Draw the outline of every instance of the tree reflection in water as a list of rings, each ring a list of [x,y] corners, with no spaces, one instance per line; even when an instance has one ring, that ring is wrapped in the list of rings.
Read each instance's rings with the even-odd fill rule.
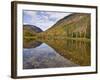
[[[23,69],[27,69],[42,68],[47,68],[62,67],[68,67],[83,66],[88,66],[92,65],[89,63],[91,63],[90,58],[91,54],[90,56],[90,41],[79,40],[67,39],[53,39],[51,40],[40,40],[42,41],[31,40],[24,42],[25,44],[24,43],[23,54]]]

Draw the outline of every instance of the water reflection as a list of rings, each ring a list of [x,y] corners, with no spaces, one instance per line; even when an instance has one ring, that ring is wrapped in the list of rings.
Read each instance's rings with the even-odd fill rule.
[[[27,43],[28,47],[27,48],[24,44],[23,55],[23,69],[27,69],[40,68],[46,68],[61,67],[65,67],[80,66],[89,66],[90,64],[90,42],[88,41],[71,40],[70,39],[66,40],[64,39],[62,39],[60,40],[46,40],[41,42],[37,41],[32,40]],[[46,43],[41,43],[44,42]]]
[[[42,42],[31,39],[24,39],[24,42],[23,47],[26,48],[35,48],[41,45],[42,43]]]

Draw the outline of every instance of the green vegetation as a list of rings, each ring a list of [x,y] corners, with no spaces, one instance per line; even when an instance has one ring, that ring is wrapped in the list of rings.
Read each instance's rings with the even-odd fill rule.
[[[39,33],[39,36],[44,36],[48,37],[46,36],[51,37],[49,36],[56,37],[58,36],[63,37],[78,38],[85,38],[90,39],[90,32],[91,34],[90,29],[91,29],[90,26],[90,15],[88,14],[84,14],[80,13],[82,14],[73,14],[73,15],[60,20],[61,21],[57,21],[60,23],[57,23],[49,29],[47,31]]]
[[[28,37],[26,36],[40,39],[44,38],[42,39],[47,39],[58,38],[56,39],[61,38],[77,38],[75,39],[80,38],[85,38],[89,40],[91,35],[90,28],[91,30],[90,23],[90,14],[85,14],[79,13],[81,14],[76,13],[74,14],[73,14],[69,16],[64,18],[59,21],[53,26],[49,29],[43,32],[41,32],[37,33],[36,30],[37,29],[33,29],[29,27],[24,27],[23,31],[24,29],[24,37]]]

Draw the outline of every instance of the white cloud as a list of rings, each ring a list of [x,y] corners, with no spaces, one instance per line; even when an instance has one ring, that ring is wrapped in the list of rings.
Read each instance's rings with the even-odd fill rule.
[[[29,24],[34,25],[40,28],[44,31],[51,27],[53,25],[59,20],[64,17],[70,15],[68,14],[72,14],[70,13],[56,12],[52,12],[40,11],[30,11],[26,10],[28,11],[25,10],[24,12],[24,16],[25,18],[23,19],[28,19],[28,20],[24,20],[24,24]],[[28,17],[32,17],[29,19],[28,18]],[[27,16],[26,17],[26,15],[27,15]]]

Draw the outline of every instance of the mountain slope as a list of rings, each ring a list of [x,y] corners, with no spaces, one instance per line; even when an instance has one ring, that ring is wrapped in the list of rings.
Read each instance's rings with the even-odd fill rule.
[[[74,13],[70,15],[65,17],[64,18],[60,20],[50,28],[47,30],[39,34],[41,37],[41,35],[43,36],[47,36],[58,37],[56,36],[65,37],[70,37],[74,38],[72,37],[77,38],[90,38],[90,28],[91,30],[90,23],[90,14],[80,13]]]
[[[38,33],[43,31],[39,28],[33,25],[23,25],[23,30],[24,38],[26,36],[30,37],[28,36],[35,36],[37,32]]]

